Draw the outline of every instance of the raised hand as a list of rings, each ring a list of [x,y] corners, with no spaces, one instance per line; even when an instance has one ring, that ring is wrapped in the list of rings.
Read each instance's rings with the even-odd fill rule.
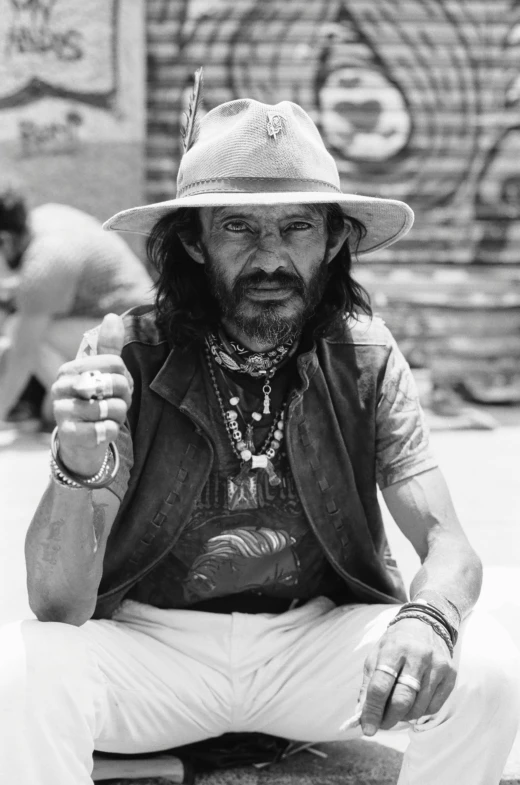
[[[109,441],[116,439],[131,402],[132,390],[132,380],[121,357],[124,341],[124,325],[121,317],[114,314],[107,314],[103,320],[99,333],[96,354],[71,361],[61,366],[58,377],[51,390],[54,414],[57,421],[61,460],[71,471],[84,476],[91,476],[100,469]]]
[[[371,736],[379,729],[387,730],[400,721],[410,721],[439,711],[455,685],[456,671],[447,646],[428,624],[412,619],[403,619],[388,629],[366,660],[360,702],[362,706],[361,724],[365,735]]]

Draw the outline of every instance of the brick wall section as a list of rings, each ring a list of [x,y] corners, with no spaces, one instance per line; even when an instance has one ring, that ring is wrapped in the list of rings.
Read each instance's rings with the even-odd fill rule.
[[[150,202],[173,196],[179,155],[179,116],[192,72],[202,63],[205,67],[205,106],[209,109],[223,101],[247,95],[269,103],[289,98],[303,105],[314,118],[339,166],[344,190],[405,199],[416,211],[416,224],[410,236],[396,246],[367,258],[356,270],[374,296],[377,308],[402,339],[409,338],[423,354],[481,372],[496,356],[512,375],[520,357],[520,31],[518,4],[513,0],[377,0],[197,0],[148,0],[148,140],[147,191]]]

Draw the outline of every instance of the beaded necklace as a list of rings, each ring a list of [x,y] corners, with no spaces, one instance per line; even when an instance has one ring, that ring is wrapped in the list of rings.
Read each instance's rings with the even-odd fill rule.
[[[210,376],[233,452],[241,461],[240,472],[234,477],[228,479],[228,500],[230,504],[230,509],[258,507],[256,473],[257,469],[267,471],[269,484],[273,486],[279,485],[281,481],[274,468],[273,461],[281,445],[284,434],[284,407],[282,407],[275,417],[265,441],[257,454],[253,439],[253,422],[247,423],[239,405],[240,401],[238,396],[231,396],[229,402],[231,409],[226,408],[216,377],[212,364],[212,354],[207,346],[205,354]],[[238,420],[239,414],[246,425],[245,438],[239,427]],[[258,422],[263,417],[259,412],[253,412],[252,419]],[[237,498],[242,501],[239,506],[233,506],[232,500]]]
[[[293,354],[297,347],[297,342],[293,339],[278,346],[266,352],[255,352],[244,347],[237,342],[229,339],[219,330],[218,334],[209,331],[206,336],[206,346],[214,360],[222,368],[236,372],[244,373],[254,378],[266,378],[262,390],[264,395],[263,408],[263,414],[270,414],[270,395],[272,391],[270,382],[278,368]]]

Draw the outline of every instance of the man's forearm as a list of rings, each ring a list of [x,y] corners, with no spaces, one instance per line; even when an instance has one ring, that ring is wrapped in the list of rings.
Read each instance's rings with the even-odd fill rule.
[[[94,609],[102,573],[103,560],[107,538],[119,507],[119,499],[106,489],[92,491],[87,489],[73,490],[62,488],[51,481],[32,520],[27,536],[25,545],[29,599],[30,607],[40,621],[58,621],[79,626],[90,618]]]
[[[445,479],[437,467],[394,484],[383,490],[383,496],[392,516],[403,533],[413,545],[421,560],[421,567],[411,584],[410,593],[412,601],[419,598],[419,592],[428,590],[438,592],[456,607],[462,619],[469,613],[478,599],[482,581],[482,566],[479,558],[471,546],[459,522]]]
[[[472,610],[479,596],[482,583],[482,562],[466,540],[446,535],[441,538],[431,547],[418,572],[412,581],[410,588],[410,596],[412,600],[420,598],[423,594],[427,600],[426,592],[436,592],[457,608],[462,620]]]

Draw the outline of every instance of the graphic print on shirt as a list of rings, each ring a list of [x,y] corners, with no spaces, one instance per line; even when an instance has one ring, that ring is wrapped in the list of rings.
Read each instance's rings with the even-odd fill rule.
[[[236,478],[227,477],[228,502],[228,506],[231,511],[245,509],[253,509],[258,507],[257,478],[254,473],[249,473],[244,479],[240,481]]]
[[[254,590],[274,583],[289,586],[297,584],[300,565],[296,553],[292,547],[296,541],[288,532],[261,527],[239,527],[232,529],[224,529],[221,534],[214,536],[207,540],[202,551],[193,563],[183,585],[185,599],[202,598],[216,594],[222,596],[241,590]]]

